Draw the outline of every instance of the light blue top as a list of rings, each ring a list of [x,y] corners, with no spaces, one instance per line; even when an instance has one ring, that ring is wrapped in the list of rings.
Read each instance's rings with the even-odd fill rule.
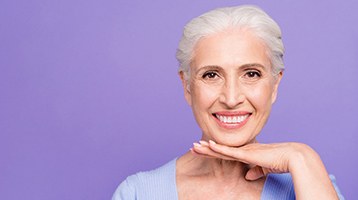
[[[176,158],[168,163],[157,169],[151,171],[138,173],[130,176],[119,185],[112,198],[112,200],[178,200],[178,195],[176,187]],[[288,172],[284,174],[269,174],[265,182],[261,196],[261,200],[294,200],[295,196],[293,184],[291,176]],[[331,175],[330,177],[335,188],[341,200],[345,200],[340,192],[336,184],[335,178]]]

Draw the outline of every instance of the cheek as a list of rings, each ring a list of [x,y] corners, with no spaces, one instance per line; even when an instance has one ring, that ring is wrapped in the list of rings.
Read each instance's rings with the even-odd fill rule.
[[[272,103],[272,94],[273,88],[269,85],[259,85],[254,87],[248,88],[247,89],[248,92],[246,94],[247,98],[253,105],[257,110],[263,110],[271,107]]]
[[[195,107],[199,107],[206,108],[213,104],[217,98],[218,96],[218,89],[214,87],[209,87],[205,85],[201,84],[194,84],[196,85],[193,85],[191,92],[192,91],[193,106]]]

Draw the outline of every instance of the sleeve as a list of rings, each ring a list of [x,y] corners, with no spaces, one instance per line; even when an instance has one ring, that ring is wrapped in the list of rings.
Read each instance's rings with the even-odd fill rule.
[[[130,177],[129,177],[121,183],[117,188],[112,197],[112,200],[136,200],[136,195],[134,186],[131,184]]]
[[[333,175],[329,175],[329,176],[336,191],[339,198],[339,200],[345,200],[344,196],[342,194],[339,189],[337,185],[335,176]]]

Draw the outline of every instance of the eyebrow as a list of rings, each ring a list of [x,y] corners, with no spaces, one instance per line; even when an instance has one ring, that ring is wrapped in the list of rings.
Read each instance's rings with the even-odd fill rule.
[[[257,67],[265,69],[265,68],[262,64],[256,63],[248,63],[250,64],[245,64],[240,66],[239,68],[244,68]]]
[[[206,65],[201,67],[197,70],[196,71],[197,74],[199,71],[206,70],[223,70],[221,69],[223,68],[218,65]],[[239,66],[239,69],[242,69],[254,67],[258,67],[264,69],[266,68],[261,64],[257,63],[247,63],[249,64],[244,64]]]
[[[197,69],[196,72],[197,73],[204,70],[217,70],[217,71],[222,69],[223,68],[217,65],[205,65],[207,66],[203,66]]]

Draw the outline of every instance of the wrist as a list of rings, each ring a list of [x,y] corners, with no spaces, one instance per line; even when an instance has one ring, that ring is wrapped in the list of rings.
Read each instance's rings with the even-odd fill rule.
[[[290,157],[289,162],[289,171],[291,174],[294,184],[297,199],[337,199],[337,195],[332,184],[324,165],[319,156],[312,148],[307,145],[301,144],[296,143],[294,150]]]
[[[293,150],[291,154],[289,159],[288,166],[289,172],[293,173],[297,170],[301,171],[307,169],[312,169],[316,166],[321,166],[322,164],[321,160],[318,154],[309,146],[305,144],[299,143],[293,143]]]

